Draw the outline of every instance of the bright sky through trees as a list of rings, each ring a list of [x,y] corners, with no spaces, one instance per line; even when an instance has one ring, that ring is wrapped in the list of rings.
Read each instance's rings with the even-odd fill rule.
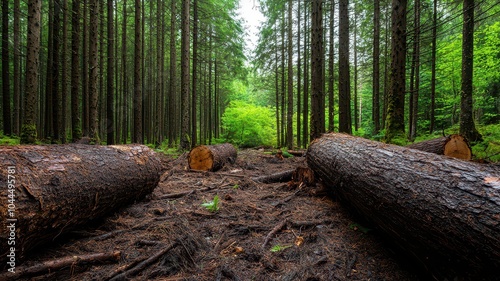
[[[259,1],[257,0],[240,0],[240,8],[238,9],[238,13],[244,21],[245,35],[245,45],[246,53],[247,57],[250,57],[252,52],[256,47],[259,36],[259,27],[265,19],[264,15],[260,12]]]

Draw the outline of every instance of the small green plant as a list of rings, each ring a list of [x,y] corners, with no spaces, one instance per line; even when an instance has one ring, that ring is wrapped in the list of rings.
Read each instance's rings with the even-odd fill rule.
[[[203,203],[200,205],[204,207],[209,211],[212,212],[217,212],[219,209],[218,202],[219,204],[219,197],[217,194],[212,201]]]
[[[269,250],[272,252],[277,252],[282,251],[293,246],[294,245],[282,245],[278,244],[274,246]]]
[[[236,189],[240,188],[239,187],[239,186],[240,185],[236,184],[231,188]]]

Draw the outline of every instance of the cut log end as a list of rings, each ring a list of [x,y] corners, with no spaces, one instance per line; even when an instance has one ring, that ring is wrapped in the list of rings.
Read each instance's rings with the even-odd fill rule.
[[[190,169],[206,171],[211,170],[214,164],[212,152],[210,150],[207,146],[202,145],[196,147],[192,149],[189,155],[189,161],[188,159]]]
[[[469,160],[472,158],[472,154],[471,149],[467,141],[463,136],[459,135],[453,135],[449,137],[449,141],[445,143],[444,150],[444,155],[456,158],[465,160]]]
[[[194,170],[209,171],[215,171],[220,169],[228,162],[233,163],[237,156],[237,152],[234,146],[228,143],[213,145],[201,145],[194,148],[190,151],[188,158],[188,164],[189,168]]]

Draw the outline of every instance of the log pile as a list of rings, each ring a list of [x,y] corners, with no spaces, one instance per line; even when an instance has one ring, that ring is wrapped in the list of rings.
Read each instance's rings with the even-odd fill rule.
[[[307,161],[309,166],[326,186],[332,189],[338,198],[374,224],[408,253],[414,256],[432,272],[440,272],[452,277],[460,276],[477,280],[492,280],[498,277],[498,268],[500,268],[500,170],[490,165],[483,165],[398,146],[381,143],[342,134],[330,133],[323,136],[312,143],[307,152]]]
[[[465,160],[471,160],[472,156],[472,151],[467,139],[462,136],[457,134],[451,135],[435,139],[420,142],[409,145],[406,147],[410,148],[446,156],[452,157]]]
[[[104,146],[93,146],[78,144],[34,146],[12,146],[0,148],[0,162],[3,167],[0,171],[0,185],[9,189],[0,193],[0,213],[4,223],[0,232],[0,240],[7,242],[0,244],[0,253],[3,259],[14,252],[15,257],[8,258],[18,261],[31,249],[36,246],[55,239],[62,234],[97,218],[108,215],[118,208],[143,197],[156,187],[163,169],[160,161],[155,152],[145,146],[139,145]],[[8,241],[13,241],[11,245]]]
[[[188,164],[190,169],[204,171],[216,171],[220,169],[227,163],[234,163],[236,159],[237,155],[236,148],[232,145],[228,143],[213,145],[201,145],[196,147],[191,150],[188,156]]]

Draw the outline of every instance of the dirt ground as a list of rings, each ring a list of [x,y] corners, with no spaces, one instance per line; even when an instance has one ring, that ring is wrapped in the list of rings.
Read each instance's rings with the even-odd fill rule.
[[[240,151],[236,162],[225,166],[221,171],[204,173],[189,171],[186,167],[187,162],[185,154],[177,159],[165,159],[168,170],[162,177],[158,186],[150,196],[78,231],[70,233],[57,244],[40,249],[24,262],[25,266],[69,256],[120,251],[120,261],[72,265],[41,276],[35,276],[24,280],[212,280],[350,280],[419,280],[415,269],[408,266],[408,261],[396,252],[373,230],[368,229],[348,213],[321,185],[292,187],[285,183],[264,184],[253,181],[252,177],[261,176],[307,166],[304,157],[296,157],[279,160],[261,150],[248,149]],[[217,211],[211,212],[201,205],[214,199],[217,194],[220,199]]]

